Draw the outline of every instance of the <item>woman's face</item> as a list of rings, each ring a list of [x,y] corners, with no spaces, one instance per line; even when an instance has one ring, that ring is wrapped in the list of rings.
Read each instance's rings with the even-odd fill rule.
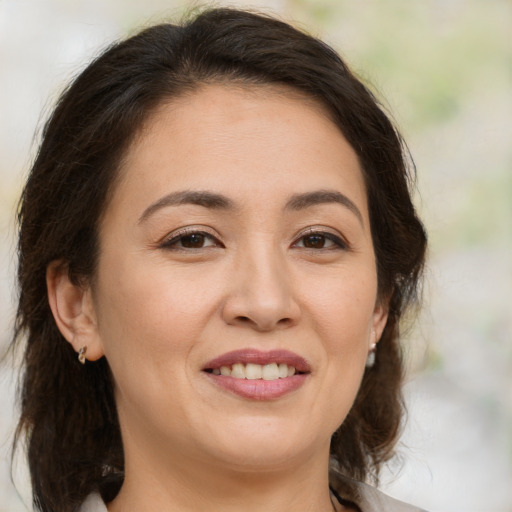
[[[232,467],[275,467],[328,455],[330,437],[347,415],[360,385],[369,346],[380,335],[386,319],[386,309],[376,304],[377,288],[376,267],[370,231],[365,187],[357,156],[321,107],[289,90],[210,85],[161,107],[129,150],[121,172],[121,178],[100,225],[100,261],[91,294],[96,332],[89,341],[89,354],[105,354],[114,374],[116,397],[127,458],[147,456],[163,460],[199,460]]]

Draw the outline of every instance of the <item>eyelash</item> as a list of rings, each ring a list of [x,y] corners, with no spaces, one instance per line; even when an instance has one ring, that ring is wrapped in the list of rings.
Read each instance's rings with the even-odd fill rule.
[[[207,247],[211,247],[216,246],[224,247],[224,245],[212,234],[208,232],[192,228],[188,229],[181,230],[176,233],[174,233],[171,237],[166,239],[162,242],[161,247],[162,248],[170,250],[181,250],[188,251],[200,249],[205,249],[205,247],[193,248],[181,247],[176,244],[181,241],[188,236],[199,235],[209,239],[215,241],[215,244]]]
[[[224,246],[214,235],[206,231],[191,228],[179,231],[161,243],[160,247],[169,250],[176,250],[191,251],[205,249],[211,247],[219,247],[223,248]],[[335,247],[322,247],[318,248],[304,247],[303,248],[310,251],[349,250],[349,245],[346,240],[330,232],[322,231],[311,228],[306,232],[301,234],[291,246],[296,246],[298,242],[308,237],[316,236],[321,237],[333,243]],[[197,235],[213,240],[214,244],[204,247],[190,248],[176,245],[186,237]]]
[[[303,247],[306,249],[312,251],[325,250],[323,251],[332,250],[349,250],[349,245],[345,239],[330,232],[326,231],[319,230],[314,228],[311,228],[305,232],[301,233],[300,237],[297,240],[293,245],[296,245],[298,241],[305,239],[307,237],[315,236],[322,237],[332,242],[336,247],[325,248],[323,247],[318,249],[316,248],[311,248]]]

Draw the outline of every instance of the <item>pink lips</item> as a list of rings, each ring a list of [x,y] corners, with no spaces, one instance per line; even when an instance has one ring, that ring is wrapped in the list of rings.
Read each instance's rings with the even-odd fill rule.
[[[206,363],[203,369],[205,373],[215,384],[228,391],[247,399],[258,400],[272,400],[277,399],[301,387],[309,376],[311,369],[310,364],[302,357],[287,350],[276,350],[265,352],[252,349],[243,349],[224,354]],[[250,363],[264,365],[274,363],[284,363],[295,368],[298,373],[290,377],[273,380],[252,380],[235,378],[228,376],[217,375],[206,371],[223,366],[231,366],[237,363],[246,364]]]
[[[294,366],[298,372],[305,373],[309,373],[311,370],[310,366],[304,358],[286,350],[274,350],[266,352],[250,349],[243,349],[226,353],[210,361],[204,366],[204,370],[216,368],[223,366],[230,366],[236,363],[242,363],[244,364],[251,363],[263,365],[273,363],[284,363],[290,366]]]

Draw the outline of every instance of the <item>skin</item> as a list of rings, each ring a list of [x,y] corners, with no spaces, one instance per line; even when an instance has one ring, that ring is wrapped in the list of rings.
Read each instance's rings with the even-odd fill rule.
[[[49,267],[47,278],[50,301],[59,329],[77,351],[87,345],[87,365],[105,355],[112,369],[126,458],[126,480],[118,496],[108,507],[110,512],[157,510],[202,511],[212,509],[228,511],[332,511],[327,474],[330,437],[347,415],[359,387],[370,345],[379,339],[387,318],[386,306],[377,302],[377,278],[364,181],[356,154],[320,106],[287,89],[208,85],[189,95],[161,106],[148,122],[125,158],[118,186],[102,218],[100,229],[100,255],[96,274],[90,286],[75,287],[56,263]],[[277,400],[250,400],[218,387],[203,370],[205,363],[229,351],[247,348],[262,350],[286,349],[306,358],[312,369],[301,387]],[[213,208],[192,204],[164,205],[161,198],[183,191],[207,191],[225,196],[234,204],[232,209]],[[356,208],[330,201],[295,209],[285,208],[292,196],[322,190],[343,194]],[[183,229],[208,234],[179,239]]]

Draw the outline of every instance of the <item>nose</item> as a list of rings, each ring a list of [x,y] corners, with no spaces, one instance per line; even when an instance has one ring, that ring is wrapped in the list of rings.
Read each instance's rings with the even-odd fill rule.
[[[284,257],[275,253],[279,251],[265,250],[241,255],[236,260],[229,276],[230,282],[229,291],[222,308],[222,314],[225,322],[230,325],[246,326],[258,331],[262,332],[291,327],[297,323],[301,313],[299,305],[294,294],[294,287]]]

